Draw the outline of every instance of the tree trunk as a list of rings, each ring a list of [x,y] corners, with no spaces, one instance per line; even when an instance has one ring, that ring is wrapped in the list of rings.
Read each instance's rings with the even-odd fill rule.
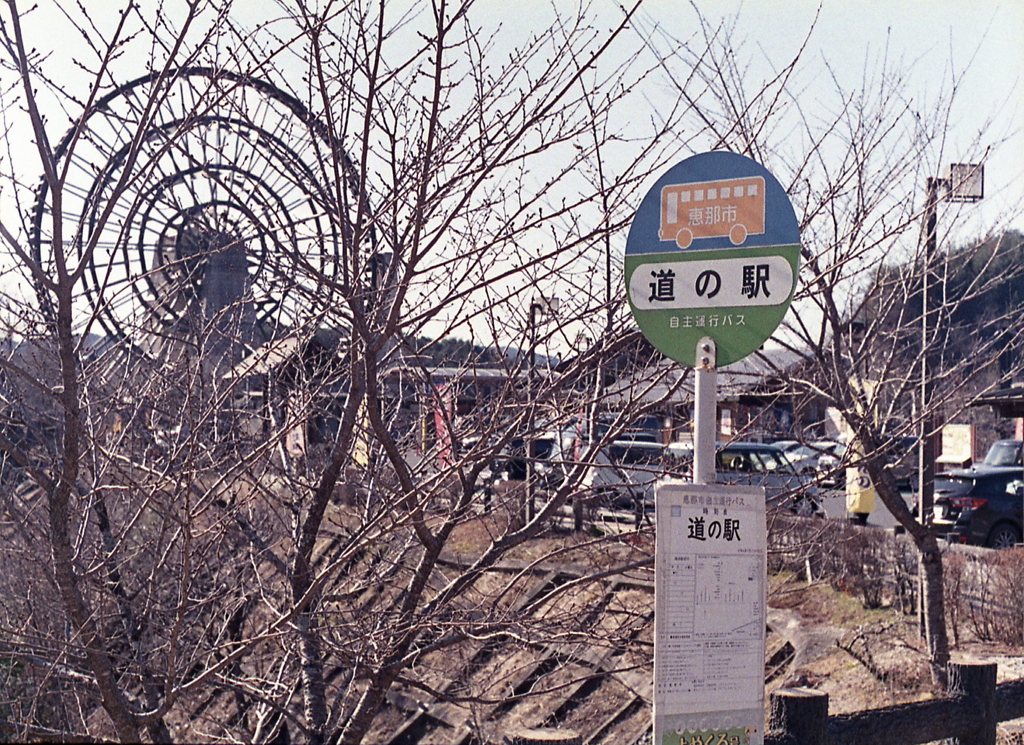
[[[933,683],[946,687],[949,656],[949,647],[945,620],[944,599],[944,586],[942,557],[934,530],[926,528],[924,537],[918,547],[921,552],[921,565],[924,580],[922,584],[924,621]]]
[[[932,528],[917,521],[907,507],[891,473],[885,469],[882,457],[876,455],[867,459],[865,466],[880,499],[911,537],[921,556],[922,584],[922,604],[932,680],[935,684],[945,688],[947,681],[947,668],[949,660],[949,647],[944,608],[944,584],[942,558],[935,532]],[[877,448],[872,448],[871,452],[877,452]],[[871,447],[875,443],[865,443]]]

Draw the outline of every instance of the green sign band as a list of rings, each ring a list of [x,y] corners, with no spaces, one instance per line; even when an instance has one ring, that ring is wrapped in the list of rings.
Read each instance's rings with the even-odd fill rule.
[[[652,344],[671,358],[690,366],[696,366],[696,346],[701,338],[707,336],[716,342],[718,367],[741,360],[760,347],[779,325],[788,310],[795,286],[800,245],[789,245],[632,255],[625,256],[625,276],[632,312],[641,331]],[[683,259],[687,268],[678,267]]]

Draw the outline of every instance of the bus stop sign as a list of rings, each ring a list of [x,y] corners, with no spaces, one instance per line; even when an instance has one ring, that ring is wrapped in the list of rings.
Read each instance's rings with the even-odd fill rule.
[[[789,308],[796,285],[800,250],[798,225],[790,200],[779,182],[761,165],[747,157],[726,151],[715,151],[687,158],[666,171],[644,197],[630,227],[625,250],[625,281],[630,308],[643,334],[654,346],[674,360],[695,367],[697,344],[702,337],[711,337],[716,343],[718,367],[736,362],[759,348],[776,329]]]

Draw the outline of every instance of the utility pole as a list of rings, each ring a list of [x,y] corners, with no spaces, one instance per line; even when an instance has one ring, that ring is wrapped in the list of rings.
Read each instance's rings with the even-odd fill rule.
[[[537,392],[536,355],[540,318],[554,315],[557,311],[559,303],[558,298],[535,297],[531,302],[529,308],[529,358],[528,387],[529,391],[527,437],[525,444],[526,456],[526,472],[525,519],[528,523],[535,517],[537,440],[535,409]]]
[[[937,248],[937,207],[940,200],[940,189],[945,190],[942,199],[953,202],[977,202],[983,198],[984,166],[979,163],[956,163],[949,165],[949,178],[927,177],[922,229],[924,244],[924,269],[922,281],[922,342],[919,408],[920,419],[919,438],[919,520],[924,526],[931,523],[934,500],[935,439],[938,431],[938,419],[932,407],[933,374],[936,366],[937,312],[934,301],[937,286],[934,265]]]
[[[982,164],[959,163],[949,165],[949,178],[927,177],[922,228],[924,244],[924,270],[922,280],[922,339],[919,409],[920,422],[919,433],[919,521],[924,527],[932,524],[934,500],[935,443],[939,428],[939,418],[932,406],[933,376],[937,366],[938,316],[933,297],[938,292],[934,266],[937,250],[937,207],[940,200],[940,189],[944,190],[942,199],[955,202],[976,202],[983,198],[984,168]],[[920,569],[919,602],[920,629],[924,638],[930,639],[932,632],[925,623],[928,615],[925,611],[923,557],[921,557]]]
[[[919,454],[919,520],[923,526],[931,523],[934,500],[934,469],[935,455],[934,432],[935,417],[931,405],[933,383],[930,369],[935,356],[929,340],[929,334],[935,334],[935,324],[931,322],[934,310],[931,306],[934,292],[934,257],[937,247],[937,214],[938,190],[941,179],[929,176],[926,181],[926,200],[923,220],[924,242],[924,269],[922,281],[922,349],[921,360]]]

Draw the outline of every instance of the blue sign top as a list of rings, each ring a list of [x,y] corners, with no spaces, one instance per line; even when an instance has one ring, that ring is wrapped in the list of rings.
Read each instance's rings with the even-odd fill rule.
[[[625,249],[626,254],[645,254],[697,249],[790,245],[799,243],[799,228],[791,202],[781,184],[760,164],[745,156],[725,151],[714,151],[693,156],[678,163],[663,174],[643,199],[630,226]]]

